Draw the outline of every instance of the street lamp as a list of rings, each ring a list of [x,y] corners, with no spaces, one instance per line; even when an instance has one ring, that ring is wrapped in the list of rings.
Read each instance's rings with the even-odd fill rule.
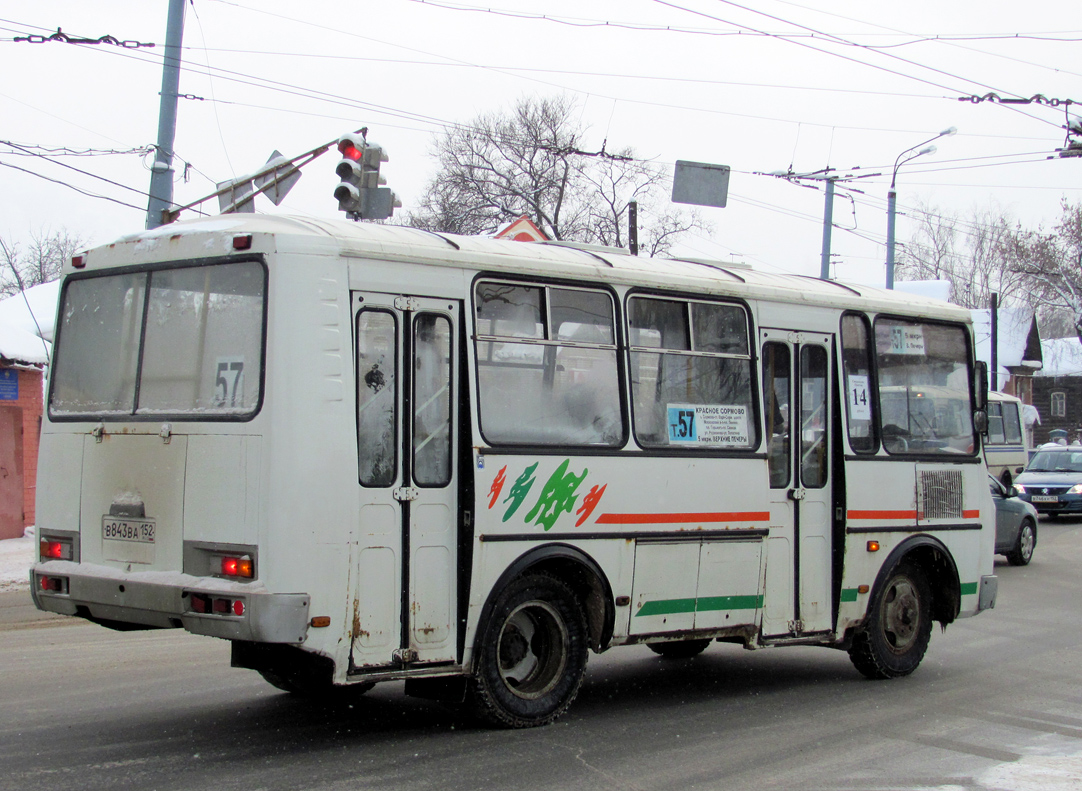
[[[926,154],[936,153],[936,146],[927,144],[942,137],[955,135],[957,128],[952,126],[926,141],[910,147],[899,154],[894,164],[888,197],[887,252],[886,275],[886,288],[894,289],[895,224],[896,210],[896,180],[899,168],[904,164]]]

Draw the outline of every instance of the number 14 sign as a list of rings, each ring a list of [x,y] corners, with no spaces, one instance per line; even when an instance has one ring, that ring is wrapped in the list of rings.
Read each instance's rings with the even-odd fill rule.
[[[859,375],[849,375],[848,380],[848,390],[849,412],[850,418],[854,420],[871,420],[871,409],[869,399],[869,385],[867,376]]]

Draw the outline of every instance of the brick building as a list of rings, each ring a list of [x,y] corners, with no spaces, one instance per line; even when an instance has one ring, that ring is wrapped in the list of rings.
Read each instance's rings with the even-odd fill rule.
[[[44,375],[49,358],[58,291],[56,283],[49,283],[0,302],[0,539],[23,536],[24,527],[35,524],[35,506],[38,450],[43,404]]]
[[[1056,429],[1066,430],[1069,443],[1077,442],[1082,436],[1082,344],[1077,337],[1043,340],[1045,367],[1033,380],[1032,403],[1040,412],[1040,424],[1036,429],[1034,438],[1037,445],[1050,440],[1049,432]]]

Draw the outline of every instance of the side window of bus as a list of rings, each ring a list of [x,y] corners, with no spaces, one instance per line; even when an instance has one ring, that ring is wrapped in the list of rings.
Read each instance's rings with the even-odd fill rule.
[[[1013,402],[1002,403],[1003,415],[1004,431],[1006,442],[1010,444],[1023,444],[1023,437],[1018,403]]]
[[[882,442],[888,453],[949,454],[971,454],[975,448],[971,406],[970,366],[965,329],[960,326],[881,317],[875,321],[875,329],[879,382],[879,407],[882,425]]]
[[[766,419],[766,437],[770,488],[785,488],[789,485],[791,465],[790,456],[790,422],[791,406],[790,402],[791,372],[790,349],[785,343],[771,342],[764,344],[762,353],[764,410]]]
[[[1004,429],[1003,404],[999,402],[994,402],[990,401],[987,406],[988,422],[988,444],[1003,444],[1006,442]]]
[[[630,364],[635,437],[642,447],[678,447],[690,449],[750,449],[758,446],[758,434],[754,418],[752,387],[752,361],[749,350],[747,314],[740,305],[633,296],[628,301]]]
[[[871,352],[869,324],[863,315],[848,314],[843,316],[841,328],[842,348],[846,398],[846,409],[849,443],[852,450],[858,453],[873,453],[878,449],[874,428],[873,405],[874,400],[871,388]]]
[[[385,487],[393,485],[396,479],[397,342],[396,337],[396,318],[388,311],[366,309],[359,312],[357,319],[357,389],[359,478],[362,485],[372,487]]]
[[[451,326],[446,316],[422,312],[414,319],[413,454],[413,478],[419,486],[444,486],[450,482],[451,472]]]
[[[533,445],[619,447],[626,434],[622,415],[613,301],[606,290],[482,281],[475,288],[476,344],[481,432],[492,445],[528,444]]]

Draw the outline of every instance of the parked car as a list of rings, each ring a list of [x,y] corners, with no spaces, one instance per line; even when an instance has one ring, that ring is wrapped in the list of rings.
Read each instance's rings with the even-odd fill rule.
[[[1030,502],[1038,512],[1052,516],[1065,513],[1082,514],[1082,446],[1044,446],[1037,450],[1023,472],[1017,475],[1014,482],[1021,499]]]
[[[996,543],[995,550],[997,554],[1004,554],[1011,565],[1021,566],[1029,564],[1036,544],[1038,512],[1032,505],[1019,497],[1016,487],[1006,487],[993,476],[989,474],[989,485],[996,507]]]

